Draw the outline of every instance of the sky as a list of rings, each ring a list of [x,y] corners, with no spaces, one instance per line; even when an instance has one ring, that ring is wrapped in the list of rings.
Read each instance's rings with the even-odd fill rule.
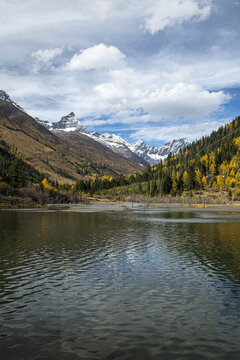
[[[200,138],[240,115],[240,1],[233,0],[58,0],[0,0],[0,89],[4,90],[32,116],[53,122],[73,111],[84,125],[91,131],[107,132],[116,134],[131,142],[141,139],[150,145],[161,145],[174,139],[185,137],[190,141]]]

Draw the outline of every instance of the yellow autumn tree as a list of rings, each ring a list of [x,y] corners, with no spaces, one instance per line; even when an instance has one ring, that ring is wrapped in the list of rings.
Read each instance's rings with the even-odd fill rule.
[[[177,171],[176,174],[176,181],[179,183],[181,176],[181,175],[180,171]]]
[[[216,172],[216,166],[215,162],[212,162],[209,169],[210,172],[213,176]]]
[[[224,161],[221,165],[220,167],[221,173],[225,176],[228,174],[229,170],[229,166],[227,162],[228,161]]]
[[[230,186],[231,186],[232,182],[232,178],[229,176],[228,175],[225,181],[225,185]]]
[[[234,178],[237,185],[239,185],[240,183],[240,173],[238,170],[235,175],[235,178]]]
[[[230,173],[231,178],[232,177],[235,177],[235,172],[233,168]]]
[[[209,165],[209,159],[207,154],[206,154],[200,158],[200,162],[205,165],[205,166],[208,171]]]
[[[223,189],[224,187],[224,181],[221,175],[218,175],[217,178],[217,188],[219,189]]]
[[[171,176],[172,184],[172,188],[175,193],[177,189],[176,175],[175,171],[173,169]]]
[[[199,168],[196,168],[195,171],[195,177],[196,181],[199,185],[200,187],[202,184],[202,176],[200,171]]]
[[[45,178],[42,180],[42,184],[44,188],[45,189],[50,190],[54,189],[53,188],[49,182],[48,182],[47,178]]]
[[[212,185],[212,189],[217,189],[218,187],[216,181],[214,181]]]
[[[202,184],[204,188],[207,186],[207,180],[205,176],[203,176],[202,179]]]
[[[237,166],[236,161],[234,160],[236,160],[234,156],[230,162],[229,168],[230,167],[231,168],[235,168],[236,170]]]
[[[187,172],[188,171],[184,171],[182,179],[183,181],[184,189],[187,190],[188,190],[189,180],[189,176]]]
[[[237,138],[236,137],[234,141],[235,143],[239,150],[240,148],[240,137]]]

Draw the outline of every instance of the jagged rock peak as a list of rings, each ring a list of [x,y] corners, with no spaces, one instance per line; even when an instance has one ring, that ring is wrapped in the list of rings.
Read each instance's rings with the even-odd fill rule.
[[[0,90],[0,99],[3,100],[7,101],[9,102],[22,111],[24,111],[25,112],[23,108],[19,105],[13,101],[12,100],[8,94],[8,93],[3,90]]]
[[[52,124],[53,125],[53,129],[57,130],[68,131],[74,131],[89,134],[88,130],[86,129],[77,117],[74,112],[71,112],[67,115],[62,117],[60,121]]]
[[[0,98],[1,100],[5,100],[11,102],[12,102],[12,101],[10,97],[4,90],[0,90]]]
[[[151,165],[155,165],[155,164],[160,162],[161,160],[164,161],[170,153],[176,155],[179,153],[180,149],[184,148],[188,143],[187,139],[183,138],[182,139],[174,140],[158,148],[153,146],[149,146],[144,143],[143,141],[139,140],[129,146],[131,150],[139,156],[140,156]]]
[[[95,140],[106,146],[112,150],[116,153],[121,155],[142,165],[145,166],[147,165],[147,162],[136,154],[130,150],[129,145],[131,145],[124,140],[124,139],[119,136],[114,134],[104,133],[102,134],[98,132],[93,132],[90,136]]]
[[[42,120],[37,117],[35,117],[35,120],[39,123],[45,127],[49,130],[52,130],[52,124],[49,122],[45,120]]]

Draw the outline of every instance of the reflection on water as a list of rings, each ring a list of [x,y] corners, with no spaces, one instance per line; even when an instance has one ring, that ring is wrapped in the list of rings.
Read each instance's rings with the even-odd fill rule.
[[[0,211],[0,347],[1,359],[173,359],[239,359],[240,313],[240,216],[235,213],[221,213],[162,211],[155,210],[118,213],[31,213],[8,211]]]

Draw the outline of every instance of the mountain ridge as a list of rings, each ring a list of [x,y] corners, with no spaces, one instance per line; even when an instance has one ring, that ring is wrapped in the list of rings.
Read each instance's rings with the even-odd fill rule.
[[[57,132],[50,131],[25,112],[24,112],[8,101],[4,100],[0,100],[0,140],[5,141],[12,151],[17,153],[20,158],[40,172],[45,174],[49,179],[58,181],[62,183],[67,182],[73,183],[85,176],[117,176],[121,174],[133,174],[138,171],[143,170],[141,166],[115,153],[109,149],[85,135],[80,133],[77,134],[77,143],[70,138],[66,139]]]
[[[169,142],[159,147],[151,146],[147,145],[144,141],[140,140],[133,143],[129,143],[118,135],[106,133],[102,133],[96,132],[90,133],[84,126],[77,118],[74,112],[71,113],[61,118],[60,122],[55,122],[51,123],[46,121],[40,120],[36,118],[36,120],[40,122],[50,130],[55,131],[60,130],[66,132],[77,132],[83,133],[111,149],[116,153],[121,155],[129,159],[137,162],[145,166],[149,164],[152,166],[160,162],[165,160],[170,153],[177,155],[181,149],[189,144],[186,138],[183,138]]]
[[[175,140],[159,147],[150,146],[141,140],[139,140],[133,143],[129,143],[118,135],[106,133],[95,132],[91,133],[88,131],[77,117],[74,112],[70,112],[69,114],[64,116],[57,122],[50,122],[46,120],[42,120],[36,117],[35,118],[36,121],[50,131],[57,133],[58,131],[63,132],[60,137],[64,138],[64,133],[74,132],[86,135],[110,149],[114,152],[128,159],[144,166],[150,165],[152,166],[159,163],[160,161],[164,161],[170,153],[177,155],[181,149],[188,145],[189,143],[186,138]],[[15,103],[5,91],[1,90],[0,93],[0,98],[11,103],[20,110],[25,112],[19,105]]]
[[[4,100],[9,102],[19,109],[20,110],[24,112],[26,111],[19,105],[11,99],[8,93],[3,90],[0,90],[0,100]]]

